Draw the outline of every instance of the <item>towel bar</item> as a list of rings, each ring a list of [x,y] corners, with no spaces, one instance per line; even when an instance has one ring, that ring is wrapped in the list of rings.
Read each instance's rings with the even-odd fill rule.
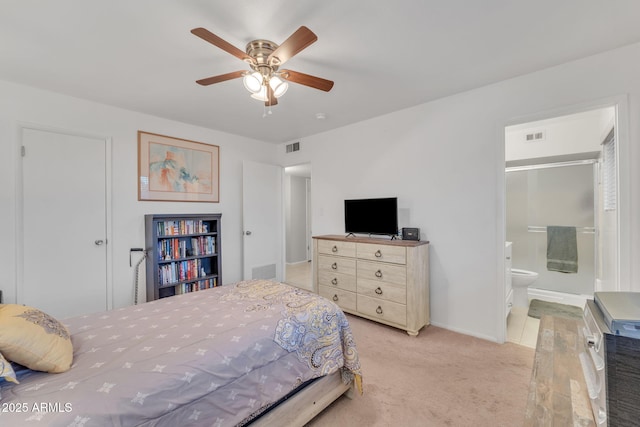
[[[588,234],[594,234],[595,232],[595,227],[576,227],[576,231],[579,233]],[[547,231],[547,227],[545,226],[528,226],[527,229],[528,232],[538,232],[542,233]]]

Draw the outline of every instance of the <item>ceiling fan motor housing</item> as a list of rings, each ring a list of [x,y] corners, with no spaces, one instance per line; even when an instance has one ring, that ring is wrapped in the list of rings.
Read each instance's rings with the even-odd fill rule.
[[[268,59],[269,55],[277,49],[278,45],[271,41],[260,39],[249,42],[246,46],[246,53],[254,60],[249,64],[253,70],[258,71],[265,77],[269,77],[278,69],[280,61],[274,56],[269,63]]]

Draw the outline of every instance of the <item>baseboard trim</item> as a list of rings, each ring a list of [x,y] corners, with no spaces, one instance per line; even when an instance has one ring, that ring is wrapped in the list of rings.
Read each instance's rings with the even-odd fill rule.
[[[493,342],[500,343],[497,338],[497,337],[481,334],[476,333],[462,328],[453,327],[449,325],[442,324],[438,322],[431,321],[430,325],[458,333]],[[420,333],[423,333],[428,326],[428,324],[425,328],[421,329]]]
[[[309,263],[312,260],[302,260],[304,261],[290,262],[286,262],[287,267],[288,266],[291,266],[296,265]]]

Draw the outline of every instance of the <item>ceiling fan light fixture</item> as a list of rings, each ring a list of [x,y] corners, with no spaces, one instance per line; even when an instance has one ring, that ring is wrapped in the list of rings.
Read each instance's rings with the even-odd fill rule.
[[[268,100],[267,95],[266,87],[262,85],[258,92],[250,94],[252,95],[250,96],[254,99],[265,102]]]
[[[269,84],[271,87],[273,91],[274,97],[278,98],[284,94],[287,91],[288,87],[288,83],[282,79],[276,76],[272,76],[269,82]]]
[[[245,74],[243,79],[243,83],[245,87],[250,93],[255,94],[260,92],[263,88],[263,77],[261,73],[257,71]]]

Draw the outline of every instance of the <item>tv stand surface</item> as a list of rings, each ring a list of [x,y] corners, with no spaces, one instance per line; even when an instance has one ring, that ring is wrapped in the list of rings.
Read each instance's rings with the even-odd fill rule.
[[[335,302],[346,312],[404,330],[410,335],[416,336],[421,328],[429,324],[429,264],[428,259],[429,241],[388,240],[381,238],[333,235],[313,236],[313,257],[314,261],[313,276],[314,291]]]
[[[396,240],[397,238],[397,236],[392,234],[386,235],[381,234],[378,236],[389,236],[390,238],[390,240]],[[353,232],[349,232],[345,237],[345,238],[349,238],[351,237],[355,238],[357,237]],[[372,234],[370,234],[369,233],[368,238],[373,239]]]

